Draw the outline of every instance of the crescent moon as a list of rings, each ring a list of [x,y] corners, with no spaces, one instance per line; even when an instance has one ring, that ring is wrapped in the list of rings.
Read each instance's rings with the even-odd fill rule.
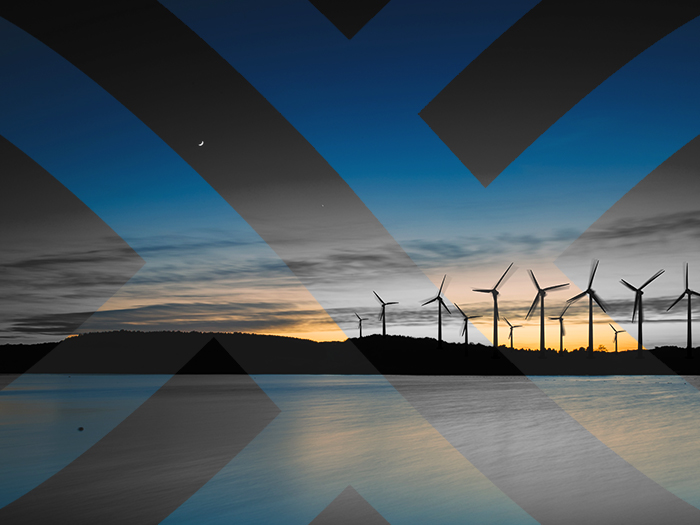
[[[200,144],[198,144],[200,147],[204,145],[204,141],[202,140]]]

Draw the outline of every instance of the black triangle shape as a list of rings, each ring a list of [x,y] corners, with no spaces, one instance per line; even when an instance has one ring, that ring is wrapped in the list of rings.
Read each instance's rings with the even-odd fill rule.
[[[176,374],[248,374],[223,347],[214,336],[212,339],[199,350]]]
[[[390,523],[377,511],[349,484],[309,525],[388,525]]]
[[[389,0],[309,0],[338,30],[340,30],[349,40],[376,15],[387,4]]]

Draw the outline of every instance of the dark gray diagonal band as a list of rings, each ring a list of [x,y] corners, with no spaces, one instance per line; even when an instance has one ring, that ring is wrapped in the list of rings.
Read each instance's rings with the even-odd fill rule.
[[[663,37],[700,14],[700,2],[662,1],[597,0],[588,2],[562,2],[558,0],[543,0],[525,15],[476,58],[421,111],[420,115],[439,137],[484,186],[488,185],[534,141],[579,101],[630,60]]]
[[[0,196],[0,287],[3,292],[0,298],[0,343],[12,343],[16,339],[26,343],[57,341],[72,333],[113,295],[143,266],[144,262],[134,250],[81,200],[32,159],[6,139],[0,135],[0,171],[2,175],[2,189]],[[32,364],[31,357],[25,364],[0,356],[0,372],[22,372]],[[6,384],[0,379],[0,388]]]
[[[349,40],[372,19],[377,14],[385,7],[389,0],[309,0],[339,31],[341,31]]]
[[[348,485],[309,525],[353,525],[357,524],[370,525],[388,525],[389,522],[366,501],[352,486]]]
[[[228,463],[278,415],[279,409],[247,374],[188,375],[177,373],[132,414],[81,456],[36,488],[0,510],[0,523],[11,525],[37,523],[84,525],[135,524],[152,525],[160,522],[180,506]],[[226,360],[234,360],[213,340],[192,358],[197,361],[197,370],[201,372],[204,360],[210,360],[220,367],[221,357],[214,354],[224,352]],[[233,362],[231,368],[239,368]]]
[[[365,290],[369,297],[373,289],[383,290],[390,298],[392,289],[414,289],[418,295],[435,288],[334,169],[272,105],[213,49],[162,5],[154,1],[109,2],[52,2],[30,1],[0,6],[0,15],[32,34],[74,64],[130,110],[180,155],[244,218],[293,271],[332,317],[334,307],[349,308],[340,287]]]

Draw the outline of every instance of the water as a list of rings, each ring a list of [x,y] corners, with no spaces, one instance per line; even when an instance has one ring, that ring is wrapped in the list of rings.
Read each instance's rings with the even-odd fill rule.
[[[613,502],[590,501],[590,507],[615,505],[631,515],[643,503],[635,499],[640,478],[673,509],[692,520],[700,502],[700,423],[700,392],[685,379],[677,376],[584,378],[578,377],[503,378],[465,377],[296,376],[260,375],[252,378],[282,411],[238,454],[184,503],[175,507],[163,524],[216,523],[307,524],[350,485],[392,524],[459,523],[527,524],[557,522],[556,512],[573,510],[573,471],[577,482],[624,487]],[[52,476],[101,439],[167,381],[170,376],[39,376],[26,374],[0,392],[0,507],[8,504]],[[193,400],[203,391],[212,396],[212,377],[198,376],[193,379]],[[578,511],[566,523],[593,522],[586,511]],[[198,465],[184,465],[174,473],[188,480]],[[563,450],[567,452],[561,461],[547,462]],[[217,396],[235,395],[220,391]]]

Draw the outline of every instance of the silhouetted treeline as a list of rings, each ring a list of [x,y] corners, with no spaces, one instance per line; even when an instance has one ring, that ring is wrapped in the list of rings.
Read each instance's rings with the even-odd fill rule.
[[[438,350],[436,339],[376,335],[339,342],[318,342],[290,337],[239,333],[163,332],[118,331],[86,334],[56,343],[0,346],[0,374],[35,373],[108,373],[121,374],[228,373],[239,368],[222,368],[218,361],[199,356],[196,366],[182,367],[213,339],[240,365],[240,370],[252,374],[347,374],[450,375],[658,375],[670,374],[700,375],[700,356],[697,349],[692,350],[695,358],[687,359],[685,348],[661,347],[644,353],[644,359],[638,359],[637,351],[608,352],[596,351],[591,359],[584,348],[569,352],[522,350],[500,347],[495,354],[493,347],[479,344],[446,343]]]

